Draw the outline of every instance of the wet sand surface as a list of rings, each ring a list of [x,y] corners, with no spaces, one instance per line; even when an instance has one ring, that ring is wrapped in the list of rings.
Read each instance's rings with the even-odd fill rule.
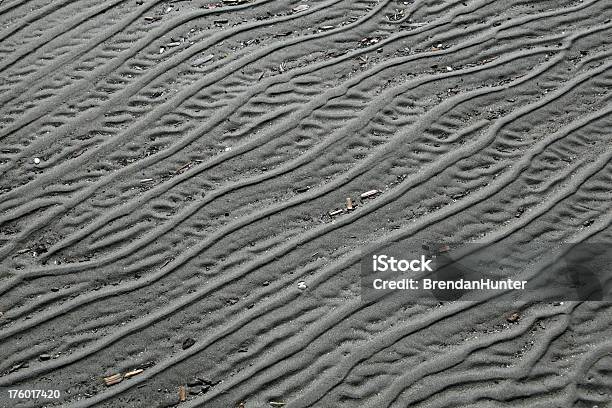
[[[134,0],[4,0],[0,6],[0,407],[389,407],[608,407],[612,398],[612,311],[608,303],[568,302],[515,304],[511,310],[499,303],[442,302],[434,305],[363,302],[360,297],[360,260],[364,246],[393,239],[497,242],[610,240],[612,213],[612,2],[605,0],[564,1],[475,0],[457,1],[268,0],[227,2]],[[8,389],[58,389],[60,399],[9,399]]]

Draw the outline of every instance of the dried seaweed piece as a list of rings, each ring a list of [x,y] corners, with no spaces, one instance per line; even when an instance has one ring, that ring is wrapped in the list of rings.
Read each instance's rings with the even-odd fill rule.
[[[130,378],[139,374],[143,372],[145,370],[141,369],[136,369],[131,371],[130,371],[124,374],[124,378]]]
[[[380,193],[380,191],[375,189],[374,190],[370,190],[363,193],[360,196],[362,199],[374,197],[376,195]]]
[[[123,375],[120,373],[119,373],[104,378],[104,382],[106,386],[111,386],[116,384],[122,381],[123,379]]]

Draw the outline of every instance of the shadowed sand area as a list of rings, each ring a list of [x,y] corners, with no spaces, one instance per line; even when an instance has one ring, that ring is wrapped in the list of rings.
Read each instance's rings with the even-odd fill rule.
[[[612,303],[526,301],[510,306],[494,301],[424,304],[363,301],[360,296],[360,260],[365,246],[395,240],[497,243],[610,241],[612,237],[612,2],[606,0],[556,1],[432,0],[275,0],[175,1],[143,0],[3,0],[0,9],[0,407],[204,407],[208,408],[313,407],[612,407]],[[59,399],[10,399],[8,389],[61,390]]]

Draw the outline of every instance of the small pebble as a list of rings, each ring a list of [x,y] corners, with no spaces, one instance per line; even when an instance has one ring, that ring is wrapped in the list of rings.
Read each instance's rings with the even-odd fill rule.
[[[190,395],[197,395],[201,393],[202,392],[202,388],[200,386],[197,386],[193,387],[189,387],[189,391],[188,391]]]
[[[182,344],[182,349],[185,350],[191,347],[195,344],[195,340],[192,338],[186,338]]]
[[[505,319],[510,323],[515,323],[519,321],[520,320],[520,316],[519,313],[514,312]]]
[[[297,13],[302,12],[307,10],[311,7],[309,5],[305,4],[301,4],[292,9],[294,13]]]

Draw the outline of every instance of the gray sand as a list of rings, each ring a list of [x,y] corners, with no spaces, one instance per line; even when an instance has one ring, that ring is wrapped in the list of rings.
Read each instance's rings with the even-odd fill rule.
[[[537,240],[552,242],[611,241],[612,204],[612,4],[609,0],[492,1],[227,0],[223,2],[138,0],[4,0],[0,4],[0,407],[326,407],[612,407],[612,310],[608,303],[570,302],[557,303],[443,302],[434,305],[366,302],[360,298],[360,259],[367,244],[399,239],[521,243]],[[9,390],[60,390],[58,399],[10,399]],[[380,192],[361,200],[360,195],[372,189]],[[355,208],[346,211],[347,196]]]

